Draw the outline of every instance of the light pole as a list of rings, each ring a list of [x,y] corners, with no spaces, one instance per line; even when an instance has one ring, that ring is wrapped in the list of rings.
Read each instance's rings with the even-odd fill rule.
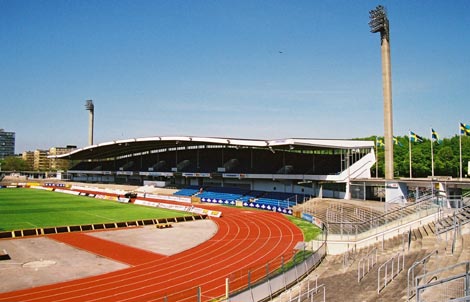
[[[93,141],[94,123],[94,105],[92,100],[87,100],[85,106],[86,110],[89,111],[89,140],[88,142],[90,146],[93,145]]]
[[[372,33],[380,32],[381,38],[382,75],[384,106],[384,132],[385,154],[385,179],[394,179],[393,152],[393,131],[392,108],[391,66],[390,53],[390,44],[389,21],[384,7],[380,5],[375,8],[377,9],[369,11],[370,19],[369,25]]]

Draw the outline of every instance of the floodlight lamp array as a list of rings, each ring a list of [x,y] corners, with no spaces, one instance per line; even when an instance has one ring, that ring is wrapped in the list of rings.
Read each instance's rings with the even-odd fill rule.
[[[94,105],[92,100],[87,100],[85,105],[86,109],[86,110],[93,111],[94,109]]]
[[[386,9],[382,6],[380,5],[374,10],[369,11],[370,19],[369,25],[372,33],[382,32],[382,31],[386,30],[387,24],[388,23],[387,16],[385,10]]]

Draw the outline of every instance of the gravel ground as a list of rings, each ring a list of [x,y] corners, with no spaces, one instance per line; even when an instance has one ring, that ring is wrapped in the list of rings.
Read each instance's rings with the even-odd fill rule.
[[[45,237],[40,237],[16,239],[6,239],[0,240],[0,252],[5,248],[12,260],[0,260],[0,292],[6,292],[92,276],[127,268],[128,265],[81,250]],[[174,223],[172,228],[158,229],[154,226],[106,231],[89,233],[89,235],[112,241],[153,252],[169,256],[191,248],[200,244],[211,238],[217,231],[217,225],[212,220],[199,220],[190,222]]]

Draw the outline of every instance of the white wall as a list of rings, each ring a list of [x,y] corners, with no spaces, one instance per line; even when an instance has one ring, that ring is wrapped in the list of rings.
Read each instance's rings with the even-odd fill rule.
[[[393,181],[387,181],[386,184],[385,191],[386,195],[385,198],[385,202],[394,202],[392,203],[405,202],[406,200],[406,196],[408,195],[408,191],[407,184],[405,183]]]

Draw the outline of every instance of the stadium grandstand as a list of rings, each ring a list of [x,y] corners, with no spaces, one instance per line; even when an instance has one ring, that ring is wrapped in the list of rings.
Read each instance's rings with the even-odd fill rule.
[[[292,215],[317,226],[323,231],[320,235],[308,240],[304,237],[291,240],[291,246],[286,254],[251,267],[225,273],[214,288],[199,287],[193,292],[194,286],[187,285],[176,293],[161,293],[162,289],[168,287],[156,279],[165,274],[163,264],[160,268],[150,267],[154,279],[141,278],[136,285],[128,284],[125,274],[116,273],[117,282],[127,285],[127,289],[117,292],[105,287],[106,278],[99,281],[109,294],[103,299],[114,302],[117,295],[125,295],[131,291],[135,301],[142,301],[134,293],[158,297],[165,301],[215,301],[222,293],[200,297],[201,292],[208,293],[225,285],[225,297],[219,301],[262,301],[283,302],[308,301],[412,301],[415,296],[417,301],[468,301],[470,294],[467,286],[470,282],[468,245],[470,228],[469,192],[462,192],[462,183],[449,179],[438,181],[431,179],[405,180],[397,186],[387,185],[392,190],[398,190],[402,183],[409,188],[406,199],[382,203],[368,200],[365,187],[384,186],[384,180],[371,179],[370,168],[375,162],[373,142],[342,140],[288,139],[270,141],[222,138],[184,137],[154,137],[117,141],[90,146],[56,157],[75,161],[75,165],[67,174],[73,185],[50,183],[35,187],[91,197],[149,206],[175,207],[175,201],[181,207],[210,214],[221,226],[232,219],[239,235],[240,223],[245,231],[254,231],[270,222],[266,234],[257,237],[258,241],[245,246],[264,247],[271,231],[280,228],[271,223],[285,223],[280,213]],[[32,236],[42,234],[79,233],[77,226],[51,228],[11,231],[9,237]],[[110,229],[157,224],[171,230],[171,223],[161,224],[157,221],[140,221],[111,224]],[[227,207],[201,205],[186,207],[200,202],[252,207],[279,213],[245,210]],[[34,295],[43,290],[39,287],[25,291],[0,294],[0,300],[27,295]],[[195,251],[190,260],[198,253],[225,268],[234,263],[207,254]],[[56,288],[53,295],[71,295],[75,298],[99,292],[62,292],[62,288]],[[363,187],[364,196],[340,201],[337,198],[346,198],[347,186],[352,193]],[[174,187],[168,195],[151,192],[147,186]],[[326,198],[325,188],[336,188],[336,198]],[[155,264],[152,260],[131,268],[136,270]],[[107,229],[109,224],[93,224],[93,229]],[[242,253],[258,257],[265,255],[264,251]],[[258,216],[269,215],[256,222],[257,228],[249,227]],[[82,280],[75,280],[81,291],[87,291]],[[102,189],[86,183],[104,183]],[[129,190],[125,184],[133,184],[141,187]],[[204,285],[207,280],[200,279],[196,285]],[[189,300],[175,296],[184,293]],[[286,260],[292,258],[292,264],[284,265]],[[439,300],[428,300],[438,294]],[[271,238],[285,238],[285,234]],[[210,269],[211,279],[216,273]]]
[[[343,184],[342,192],[350,179],[367,179],[371,176],[370,169],[375,163],[374,143],[370,141],[298,138],[265,140],[184,136],[168,136],[127,139],[102,143],[75,150],[69,153],[55,156],[55,158],[68,159],[78,163],[69,170],[66,177],[71,181],[94,183],[110,183],[140,185],[169,186],[177,188],[187,188],[191,192],[202,189],[214,193],[219,188],[224,188],[224,193],[234,193],[233,197],[274,199],[279,200],[297,199],[303,196],[317,196],[323,183],[338,183]]]

